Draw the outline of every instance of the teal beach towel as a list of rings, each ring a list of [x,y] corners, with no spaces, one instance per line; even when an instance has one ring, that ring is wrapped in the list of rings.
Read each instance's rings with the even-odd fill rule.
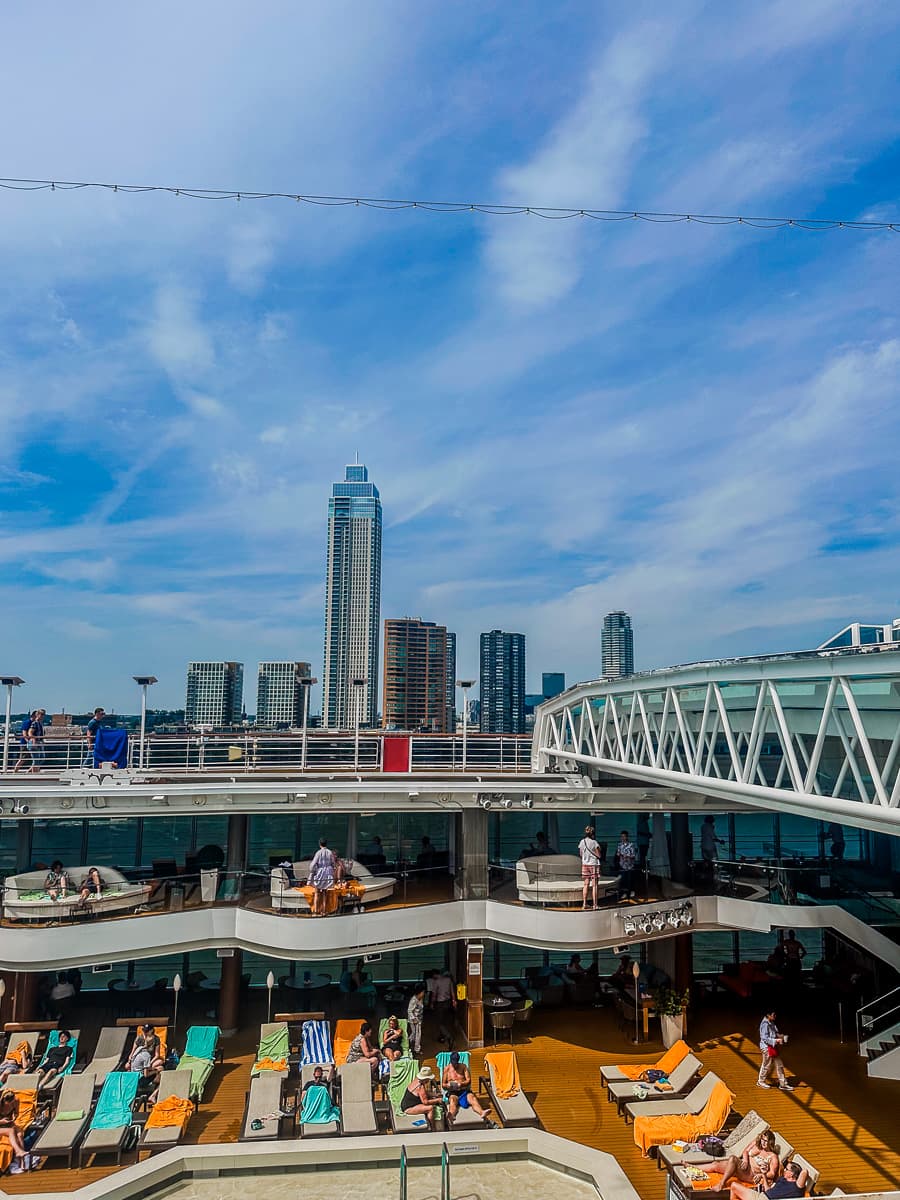
[[[72,1073],[77,1058],[78,1036],[73,1034],[70,1038],[69,1045],[72,1050],[71,1056],[66,1066],[56,1074],[60,1076],[65,1076]],[[38,1067],[43,1067],[47,1059],[47,1052],[55,1047],[59,1045],[59,1034],[59,1029],[50,1031],[47,1045],[44,1056]]]
[[[105,1080],[90,1127],[92,1129],[115,1129],[130,1124],[132,1119],[132,1107],[135,1099],[141,1072],[111,1072]]]
[[[327,1086],[313,1086],[307,1089],[300,1116],[302,1124],[324,1124],[338,1121],[340,1114],[339,1109],[332,1103]]]
[[[193,1026],[188,1030],[185,1047],[185,1057],[213,1060],[217,1048],[220,1032],[218,1026]]]

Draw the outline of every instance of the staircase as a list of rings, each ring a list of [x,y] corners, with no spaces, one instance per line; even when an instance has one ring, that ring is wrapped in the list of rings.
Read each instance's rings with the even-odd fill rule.
[[[857,1025],[860,1055],[867,1060],[867,1073],[870,1077],[900,1080],[900,988],[897,988],[860,1009],[857,1015]]]

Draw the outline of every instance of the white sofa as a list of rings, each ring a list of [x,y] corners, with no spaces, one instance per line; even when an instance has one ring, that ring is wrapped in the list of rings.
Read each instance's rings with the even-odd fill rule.
[[[66,898],[54,901],[47,895],[44,885],[47,874],[46,868],[6,877],[4,889],[3,916],[15,920],[44,920],[74,915],[78,910],[80,889],[90,866],[67,868],[69,883]],[[147,903],[153,884],[128,881],[122,873],[110,867],[99,867],[104,886],[101,898],[88,901],[86,911],[92,914],[106,914],[116,912],[132,911]]]
[[[554,855],[532,856],[519,860],[516,865],[516,883],[519,901],[538,904],[551,904],[582,903],[583,894],[582,865],[579,855]],[[618,891],[620,876],[600,876],[598,882],[598,898]]]
[[[396,878],[372,874],[369,868],[355,860],[345,860],[345,878],[347,873],[364,886],[365,890],[360,902],[363,907],[388,898],[393,894],[397,882]],[[287,875],[282,867],[276,867],[271,870],[270,887],[272,907],[278,911],[291,910],[309,910],[309,905],[303,894],[288,883]],[[294,862],[293,869],[298,885],[305,886],[309,872],[310,861]]]

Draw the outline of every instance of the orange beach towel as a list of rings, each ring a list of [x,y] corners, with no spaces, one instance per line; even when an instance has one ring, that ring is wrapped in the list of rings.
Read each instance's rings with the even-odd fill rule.
[[[31,1053],[29,1043],[23,1039],[11,1050],[7,1051],[5,1056],[7,1060],[16,1062],[20,1067],[23,1066],[23,1059]]]
[[[498,1054],[485,1054],[485,1064],[492,1068],[494,1090],[499,1099],[510,1099],[521,1091],[516,1057],[514,1052]]]
[[[333,1045],[335,1062],[336,1065],[342,1065],[346,1062],[348,1053],[353,1040],[359,1034],[362,1021],[359,1017],[355,1019],[343,1019],[336,1022]]]
[[[37,1108],[37,1094],[35,1090],[16,1092],[19,1103],[19,1109],[15,1124],[20,1132],[24,1132],[32,1122]],[[12,1162],[14,1157],[11,1145],[5,1136],[0,1141],[0,1171],[6,1170]]]
[[[324,915],[329,915],[337,911],[341,900],[347,898],[358,902],[365,893],[365,886],[355,880],[346,880],[327,889],[324,894]],[[300,892],[311,909],[315,890],[312,886],[302,885],[294,889]]]
[[[680,1116],[638,1117],[634,1123],[634,1139],[646,1158],[652,1145],[669,1145],[678,1140],[692,1142],[705,1135],[716,1134],[723,1126],[731,1110],[735,1097],[724,1083],[719,1081],[714,1087],[710,1098],[697,1116]]]
[[[195,1107],[190,1100],[171,1096],[163,1100],[156,1102],[146,1122],[147,1128],[158,1128],[179,1126],[184,1134]]]
[[[283,1058],[276,1060],[266,1057],[257,1061],[254,1065],[253,1072],[268,1070],[282,1071],[286,1069],[287,1065],[286,1059]]]
[[[670,1074],[690,1052],[690,1048],[684,1040],[680,1039],[655,1063],[645,1064],[630,1064],[618,1065],[618,1070],[629,1079],[636,1081],[645,1070],[660,1070],[666,1075]]]

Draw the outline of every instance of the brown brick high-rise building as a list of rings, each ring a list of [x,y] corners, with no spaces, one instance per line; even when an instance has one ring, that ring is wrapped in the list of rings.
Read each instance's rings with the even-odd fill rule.
[[[449,728],[448,696],[453,685],[450,675],[454,669],[447,646],[453,646],[453,639],[444,626],[414,618],[385,620],[383,700],[382,711],[384,728],[441,733],[452,732]]]

